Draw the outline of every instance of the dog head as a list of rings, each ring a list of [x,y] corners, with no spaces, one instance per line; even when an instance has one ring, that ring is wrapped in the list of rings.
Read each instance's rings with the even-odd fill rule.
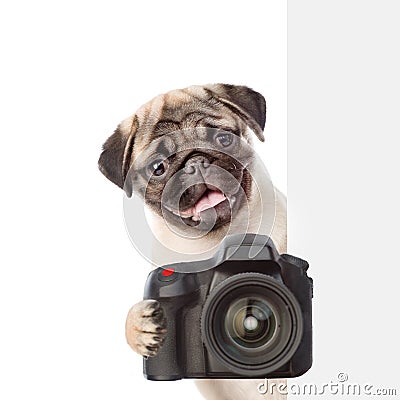
[[[249,146],[251,131],[262,141],[266,110],[264,96],[247,87],[222,84],[200,86],[192,86],[185,89],[172,91],[157,97],[144,105],[132,116],[123,121],[104,145],[99,161],[99,168],[104,175],[131,196],[132,191],[140,195],[153,211],[175,226],[187,229],[208,230],[216,230],[229,223],[233,215],[243,206],[251,192],[252,181],[249,169],[253,156]]]

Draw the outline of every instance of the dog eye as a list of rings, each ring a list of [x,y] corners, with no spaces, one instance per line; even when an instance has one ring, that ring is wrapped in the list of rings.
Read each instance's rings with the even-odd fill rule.
[[[223,134],[219,134],[216,136],[216,140],[221,146],[226,147],[227,147],[232,143],[233,139],[233,135],[231,134],[225,133],[221,133]]]
[[[167,165],[166,161],[160,160],[156,160],[150,164],[149,167],[150,173],[158,177],[163,175],[166,171],[168,167],[168,163]]]

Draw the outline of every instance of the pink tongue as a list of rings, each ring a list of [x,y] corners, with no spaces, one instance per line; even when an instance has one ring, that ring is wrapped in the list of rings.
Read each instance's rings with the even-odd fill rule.
[[[213,207],[222,202],[227,199],[226,198],[221,192],[217,191],[207,191],[202,197],[194,206],[195,213],[198,215],[200,212]]]

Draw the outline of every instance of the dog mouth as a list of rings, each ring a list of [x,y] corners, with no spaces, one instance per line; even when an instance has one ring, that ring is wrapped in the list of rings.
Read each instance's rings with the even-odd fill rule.
[[[202,213],[206,212],[208,210],[213,209],[217,212],[227,206],[229,207],[229,203],[234,199],[233,197],[229,198],[221,191],[217,189],[212,188],[206,188],[202,195],[196,200],[194,204],[188,207],[183,209],[175,210],[165,205],[166,209],[175,215],[186,220],[190,220],[194,222],[200,221],[202,217]]]

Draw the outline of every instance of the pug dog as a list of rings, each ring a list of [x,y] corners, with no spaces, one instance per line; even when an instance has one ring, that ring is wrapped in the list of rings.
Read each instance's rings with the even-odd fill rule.
[[[261,168],[252,146],[254,136],[263,142],[266,113],[265,99],[261,94],[245,86],[222,84],[209,84],[171,91],[158,96],[141,107],[131,116],[120,123],[115,131],[104,144],[98,163],[101,172],[130,196],[134,193],[143,199],[154,234],[164,247],[172,249],[178,256],[177,261],[186,261],[189,257],[208,258],[226,235],[230,233],[258,233],[270,236],[279,252],[286,252],[286,199],[264,175],[257,176]],[[142,356],[151,357],[157,354],[167,333],[165,317],[159,303],[154,300],[144,300],[136,304],[129,310],[126,322],[126,339],[131,348]],[[260,380],[240,380],[200,379],[195,382],[205,399],[260,399],[257,389]],[[163,259],[163,255],[155,250],[155,258]],[[277,394],[270,398],[279,399],[286,397]],[[285,381],[275,380],[277,384]]]

